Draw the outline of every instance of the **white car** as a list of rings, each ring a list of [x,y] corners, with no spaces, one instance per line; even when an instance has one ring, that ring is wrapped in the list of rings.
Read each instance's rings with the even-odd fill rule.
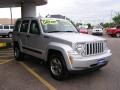
[[[103,35],[103,27],[101,26],[94,26],[92,30],[92,34],[95,35]]]
[[[12,33],[13,31],[14,25],[0,25],[0,36],[4,37],[9,36],[7,37],[12,37]]]

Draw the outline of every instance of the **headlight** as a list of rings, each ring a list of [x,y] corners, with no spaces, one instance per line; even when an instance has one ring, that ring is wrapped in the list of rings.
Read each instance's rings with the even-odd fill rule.
[[[85,44],[77,43],[76,44],[76,49],[78,53],[80,53],[84,52],[85,48]]]
[[[107,41],[104,41],[104,50],[107,51],[108,50]]]

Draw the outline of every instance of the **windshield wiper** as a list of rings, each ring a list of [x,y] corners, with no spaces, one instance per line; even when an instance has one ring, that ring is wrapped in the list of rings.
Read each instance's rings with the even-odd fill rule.
[[[76,32],[74,31],[63,31],[66,32]]]
[[[77,33],[77,31],[63,31],[66,32],[73,32]]]
[[[50,32],[46,32],[49,33],[60,32],[77,32],[75,31],[48,31]]]

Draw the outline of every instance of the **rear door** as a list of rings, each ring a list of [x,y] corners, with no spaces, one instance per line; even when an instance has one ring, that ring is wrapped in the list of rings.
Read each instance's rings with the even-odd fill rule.
[[[21,20],[17,20],[15,24],[15,27],[13,31],[13,39],[14,41],[18,41],[19,38],[18,38],[21,25],[22,21],[21,23]]]
[[[21,25],[20,32],[18,34],[20,44],[22,45],[23,51],[25,51],[25,49],[27,46],[27,35],[29,27],[30,21],[31,20],[23,20]]]

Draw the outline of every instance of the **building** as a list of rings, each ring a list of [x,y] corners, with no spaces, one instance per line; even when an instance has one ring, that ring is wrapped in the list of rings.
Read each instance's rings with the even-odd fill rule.
[[[6,25],[11,24],[11,19],[9,18],[0,18],[0,24],[5,24]],[[16,20],[17,19],[12,19],[12,24],[15,24]]]

